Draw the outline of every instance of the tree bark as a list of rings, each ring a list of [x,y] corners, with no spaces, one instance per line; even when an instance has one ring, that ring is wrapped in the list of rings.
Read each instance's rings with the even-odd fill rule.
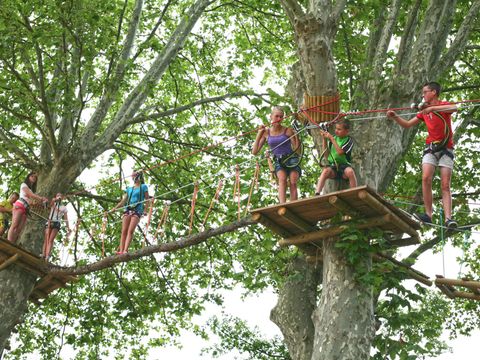
[[[292,260],[289,264],[287,271],[287,280],[280,290],[278,303],[271,311],[270,318],[281,330],[288,348],[290,356],[293,360],[307,360],[311,358],[313,347],[313,343],[315,330],[311,315],[316,306],[318,286],[321,279],[322,267],[321,263],[317,266],[308,264],[303,257],[299,257]]]
[[[371,288],[358,282],[355,278],[356,269],[345,263],[344,255],[335,248],[335,240],[330,239],[324,241],[324,263],[321,301],[313,314],[313,320],[315,324],[315,338],[312,359],[368,359],[374,334],[374,324],[373,293]],[[366,258],[363,265],[370,269],[371,265],[371,258]]]

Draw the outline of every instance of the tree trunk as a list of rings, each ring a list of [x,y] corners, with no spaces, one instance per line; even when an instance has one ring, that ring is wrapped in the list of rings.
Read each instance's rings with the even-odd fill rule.
[[[314,327],[311,315],[316,305],[317,293],[318,285],[321,279],[322,265],[317,266],[308,264],[303,257],[292,259],[288,267],[288,277],[284,285],[280,290],[278,303],[271,311],[270,318],[282,331],[290,356],[294,360],[309,360],[312,354],[314,335]]]
[[[16,324],[20,322],[23,315],[27,309],[27,303],[38,276],[29,272],[15,265],[11,265],[6,269],[0,271],[0,320],[0,354],[3,351],[5,344]],[[70,166],[57,166],[50,170],[39,171],[39,178],[38,193],[44,196],[51,197],[58,192],[65,192],[71,185],[81,170],[76,162],[70,162]],[[27,221],[26,225],[21,236],[17,242],[21,246],[32,253],[40,255],[44,239],[44,231],[45,221],[37,216],[30,216]]]
[[[373,298],[371,288],[360,283],[355,278],[355,269],[346,264],[343,254],[335,248],[335,240],[330,239],[324,241],[324,259],[322,296],[319,304],[313,315],[313,320],[315,324],[315,338],[312,359],[368,359],[372,341],[374,337],[374,321]],[[368,269],[371,267],[371,259],[367,257],[364,261]]]

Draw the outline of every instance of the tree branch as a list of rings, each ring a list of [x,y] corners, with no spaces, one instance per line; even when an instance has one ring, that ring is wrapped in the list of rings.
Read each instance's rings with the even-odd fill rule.
[[[464,50],[469,39],[469,35],[476,25],[477,23],[475,20],[479,17],[480,7],[480,0],[475,0],[464,19],[459,29],[455,38],[447,52],[441,58],[434,66],[432,70],[432,74],[437,75],[441,74],[447,69],[454,65],[454,63],[460,53]]]
[[[0,127],[0,138],[2,143],[2,147],[11,153],[15,154],[19,158],[20,158],[29,169],[38,169],[38,162],[33,161],[26,153],[21,150],[19,146],[12,141],[12,137],[19,141],[23,142],[23,140],[17,136],[8,132],[4,129]],[[35,159],[35,156],[32,152],[32,154]]]
[[[174,115],[193,108],[197,106],[202,105],[209,103],[216,102],[224,100],[231,98],[235,98],[245,96],[254,95],[260,97],[268,94],[254,94],[247,92],[235,92],[213,97],[201,99],[193,102],[189,104],[178,107],[160,112],[148,114],[140,114],[129,121],[129,125],[132,124],[142,122],[148,120],[153,120],[165,117]]]
[[[216,228],[207,230],[197,234],[184,237],[177,241],[156,245],[148,246],[136,251],[116,256],[109,256],[97,262],[78,267],[68,267],[52,266],[50,272],[53,276],[54,274],[83,275],[112,267],[118,263],[128,262],[137,259],[148,256],[155,253],[166,252],[170,252],[194,246],[204,242],[210,238],[231,232],[256,223],[249,217],[247,217],[233,223]]]
[[[97,131],[114,101],[119,88],[124,77],[126,68],[134,43],[140,20],[143,4],[143,0],[136,0],[134,10],[130,22],[129,28],[125,39],[117,66],[114,75],[107,85],[104,94],[97,107],[94,113],[90,119],[80,140],[80,144],[82,144],[88,148],[91,144]]]
[[[93,137],[85,135],[82,140],[85,157],[88,159],[95,157],[110,147],[118,136],[130,125],[131,121],[150,93],[152,89],[159,80],[184,44],[193,27],[207,6],[211,4],[214,0],[197,0],[182,17],[182,19],[166,45],[162,51],[157,57],[148,71],[138,85],[132,90],[112,121],[101,135],[94,141],[92,141]]]
[[[386,61],[388,49],[395,25],[397,21],[402,0],[394,0],[388,13],[387,18],[383,27],[378,41],[375,47],[375,54],[373,60],[373,78],[381,78],[384,65]],[[375,87],[377,91],[381,91],[377,83]]]
[[[401,39],[399,49],[397,55],[396,74],[398,75],[402,73],[404,69],[404,64],[408,64],[410,61],[413,40],[415,33],[415,29],[417,25],[418,21],[419,10],[423,0],[417,0],[412,7],[409,14]]]
[[[293,26],[295,26],[295,23],[305,16],[305,13],[301,6],[298,2],[297,0],[280,0],[280,2],[292,25]]]

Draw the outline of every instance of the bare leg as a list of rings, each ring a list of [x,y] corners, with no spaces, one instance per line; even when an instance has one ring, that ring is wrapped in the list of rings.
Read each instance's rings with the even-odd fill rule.
[[[130,222],[127,235],[125,242],[124,249],[121,251],[126,252],[128,252],[128,249],[131,242],[132,241],[134,232],[140,220],[140,218],[136,216],[130,216]]]
[[[8,234],[8,241],[15,243],[17,240],[26,222],[26,214],[21,210],[14,208],[12,212],[12,224],[10,227]]]
[[[130,223],[132,216],[130,215],[125,214],[122,219],[122,227],[120,243],[118,252],[123,253],[124,251],[126,240],[128,234],[128,230],[130,225]]]
[[[299,178],[299,173],[296,171],[291,171],[289,175],[290,185],[290,199],[291,201],[299,199],[298,198],[298,193],[297,182]]]
[[[47,243],[45,256],[47,260],[50,257],[53,245],[54,240],[56,236],[58,233],[58,229],[52,228],[50,230],[49,237]]]
[[[327,179],[330,179],[335,177],[335,174],[333,170],[329,167],[325,167],[322,171],[317,183],[316,189],[316,193],[320,194],[322,191],[324,186]]]
[[[422,189],[424,205],[426,214],[431,218],[433,214],[433,207],[432,184],[433,176],[435,172],[435,166],[431,164],[422,164]]]
[[[343,178],[349,180],[349,187],[352,188],[357,186],[357,181],[356,176],[354,171],[351,167],[347,167],[344,171],[344,173]]]
[[[441,188],[442,196],[443,207],[445,216],[445,219],[452,219],[452,200],[450,186],[451,179],[452,173],[452,169],[445,167],[440,167]]]
[[[279,202],[281,203],[285,203],[286,201],[286,195],[287,179],[287,175],[285,170],[280,170],[275,174],[277,174],[278,182],[278,192]]]
[[[50,230],[47,225],[44,232],[44,241],[42,249],[42,256],[45,257],[47,256],[47,250],[49,238],[50,232]]]

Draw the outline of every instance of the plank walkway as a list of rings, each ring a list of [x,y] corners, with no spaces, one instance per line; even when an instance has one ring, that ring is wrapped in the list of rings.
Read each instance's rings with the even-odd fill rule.
[[[49,271],[48,263],[43,259],[19,246],[4,239],[0,238],[0,272],[10,266],[14,265],[18,266],[35,275],[39,278],[30,296],[31,301],[38,303],[40,299],[44,299],[52,292],[59,288],[63,288],[70,282],[78,281],[77,276],[58,274],[52,275]]]
[[[420,228],[419,223],[402,211],[388,202],[372,189],[366,186],[361,186],[355,188],[334,192],[328,194],[252,210],[251,213],[254,220],[269,228],[283,238],[278,242],[280,246],[294,245],[301,247],[309,244],[315,247],[322,246],[322,239],[337,237],[354,221],[360,221],[356,226],[361,229],[379,228],[390,235],[389,240],[390,244],[395,247],[419,244],[419,236],[417,232]],[[344,215],[344,221],[334,224],[330,220],[339,214]],[[402,237],[406,233],[408,237]]]

